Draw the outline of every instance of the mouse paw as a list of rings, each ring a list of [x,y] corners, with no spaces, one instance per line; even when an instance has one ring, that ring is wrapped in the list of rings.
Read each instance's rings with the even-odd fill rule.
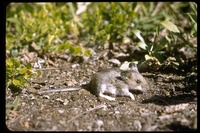
[[[105,95],[101,93],[100,92],[99,96],[107,99],[111,101],[114,101],[115,99],[115,98]]]
[[[131,92],[129,95],[132,100],[135,100],[135,98],[133,94]]]

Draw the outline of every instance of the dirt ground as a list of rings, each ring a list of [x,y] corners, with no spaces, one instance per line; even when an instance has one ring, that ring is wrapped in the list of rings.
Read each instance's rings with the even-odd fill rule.
[[[135,54],[130,54],[122,58],[117,56],[124,51],[113,52],[109,50],[99,53],[89,58],[76,57],[67,55],[67,57],[49,56],[42,68],[42,76],[31,80],[31,86],[23,89],[19,95],[20,97],[20,105],[17,110],[6,116],[6,125],[9,130],[16,131],[193,131],[197,130],[197,62],[196,53],[191,53],[195,55],[185,60],[186,67],[178,68],[167,66],[155,71],[148,69],[141,71],[141,73],[147,80],[150,86],[150,88],[147,93],[135,95],[136,100],[134,101],[127,97],[116,97],[116,101],[110,101],[106,99],[97,97],[89,92],[88,90],[83,89],[75,91],[62,92],[38,94],[37,91],[58,88],[63,88],[67,86],[79,86],[83,84],[89,83],[91,76],[101,68],[107,68],[121,65],[117,62],[122,62],[126,60],[130,61],[133,57],[136,58]],[[10,88],[6,93],[6,102],[8,103],[14,100]],[[132,50],[136,54],[137,50]],[[138,59],[142,56],[138,55]]]

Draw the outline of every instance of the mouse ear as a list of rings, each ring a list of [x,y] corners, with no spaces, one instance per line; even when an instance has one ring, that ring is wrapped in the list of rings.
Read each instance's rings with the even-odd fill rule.
[[[126,80],[130,78],[131,76],[132,75],[128,72],[126,71],[122,71],[124,72],[121,72],[121,79],[125,81]]]
[[[132,70],[138,71],[137,64],[136,64],[132,62],[130,63],[129,64],[129,68]]]
[[[128,79],[125,75],[124,77],[122,74],[120,78],[124,81],[126,81]]]

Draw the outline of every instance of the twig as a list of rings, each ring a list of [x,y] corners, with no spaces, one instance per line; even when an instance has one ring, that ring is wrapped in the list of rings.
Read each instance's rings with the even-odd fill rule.
[[[47,70],[59,70],[61,68],[41,68],[37,69],[33,69],[36,70],[42,70],[40,71]]]
[[[151,15],[153,18],[154,14],[155,16],[156,14],[159,10],[163,4],[162,2],[158,2],[155,9]]]
[[[79,114],[67,121],[67,123],[68,123],[74,120],[84,114],[92,111],[100,108],[105,108],[107,106],[105,105],[99,105],[89,110]]]

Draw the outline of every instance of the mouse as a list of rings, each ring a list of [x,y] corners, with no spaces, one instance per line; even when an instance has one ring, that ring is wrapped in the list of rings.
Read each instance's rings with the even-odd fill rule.
[[[55,92],[70,91],[79,90],[86,87],[87,86],[89,91],[93,94],[99,97],[101,97],[109,100],[112,101],[116,99],[116,98],[112,96],[125,96],[129,97],[133,100],[135,100],[134,93],[143,93],[147,91],[149,87],[148,83],[144,77],[139,73],[137,66],[137,64],[130,62],[125,70],[121,70],[121,69],[117,67],[115,68],[109,68],[103,69],[97,72],[92,76],[90,81],[89,84],[76,87],[70,87],[58,89],[46,90],[40,91],[38,92],[39,94],[51,92]]]

